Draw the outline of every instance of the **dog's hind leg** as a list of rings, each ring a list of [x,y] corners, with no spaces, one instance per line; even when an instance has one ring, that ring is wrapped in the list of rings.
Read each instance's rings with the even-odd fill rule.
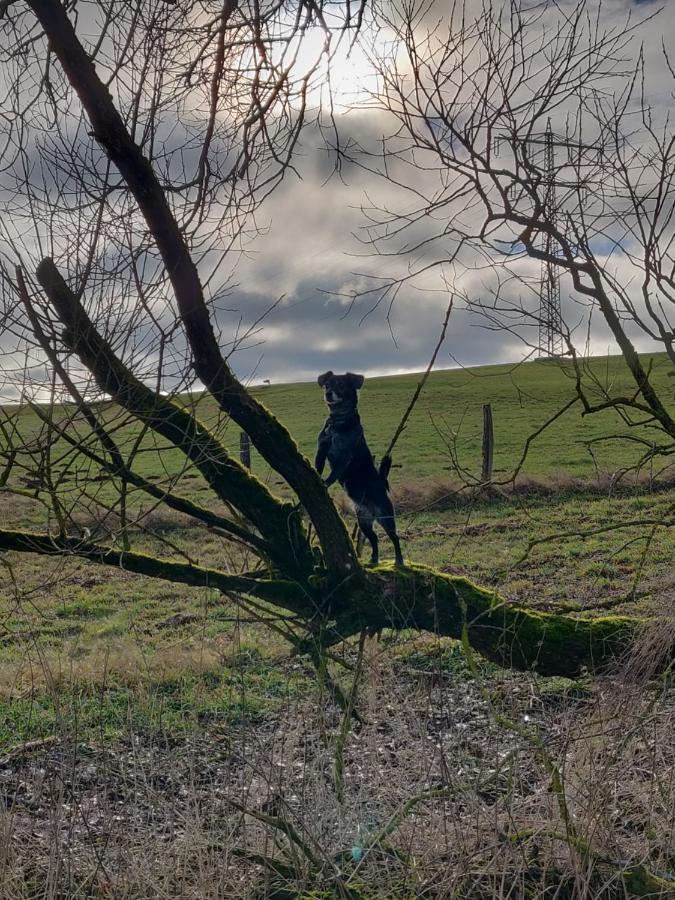
[[[390,500],[382,511],[382,514],[377,516],[377,520],[390,539],[393,545],[395,553],[395,561],[397,565],[404,565],[400,542],[397,534],[396,527],[394,510]]]
[[[371,545],[372,551],[370,563],[375,566],[379,561],[379,544],[378,539],[373,527],[373,517],[368,513],[359,511],[357,514],[357,520],[362,533]]]

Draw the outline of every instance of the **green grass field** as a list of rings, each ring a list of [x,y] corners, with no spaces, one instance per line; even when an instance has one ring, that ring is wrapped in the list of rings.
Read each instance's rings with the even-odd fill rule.
[[[608,492],[608,478],[635,463],[641,449],[635,442],[607,441],[591,457],[584,443],[598,436],[619,433],[620,418],[612,411],[584,418],[574,406],[534,442],[522,471],[524,493],[466,498],[454,493],[461,485],[451,466],[447,435],[454,431],[459,464],[476,477],[481,468],[482,403],[492,403],[495,427],[495,478],[504,478],[518,462],[526,439],[573,396],[569,373],[557,365],[537,361],[515,368],[497,367],[433,373],[395,450],[394,491],[399,500],[400,527],[407,557],[494,587],[507,598],[541,607],[588,611],[614,608],[647,612],[672,588],[673,540],[667,529],[631,528],[632,521],[666,515],[673,503],[672,470],[661,471],[654,489],[628,475],[621,489]],[[246,692],[245,708],[272,708],[280,695],[279,684],[270,682],[265,657],[280,658],[287,652],[277,639],[254,628],[238,629],[236,612],[208,593],[75,562],[16,556],[6,558],[0,573],[0,744],[11,744],[54,727],[54,686],[63,686],[64,696],[96,696],[105,678],[112,707],[105,728],[120,728],[117,706],[128,707],[129,698],[143,698],[140,709],[151,710],[158,694],[166,724],[178,708],[200,716],[216,704],[223,716],[237,716],[242,703],[225,678],[223,664],[233,654],[239,661],[242,645],[253,648],[259,671]],[[383,452],[416,386],[419,375],[369,379],[362,393],[361,414],[374,453]],[[270,386],[254,391],[287,426],[309,456],[325,414],[320,389],[314,384]],[[203,563],[229,564],[219,538],[160,511],[147,519],[148,533],[140,541],[156,548],[153,530]],[[0,498],[5,522],[41,527],[45,510],[29,498],[5,492]],[[160,450],[147,441],[137,467],[154,478],[181,471],[182,463],[175,450]],[[597,382],[623,391],[620,360],[595,360]],[[670,389],[665,358],[654,359],[654,381],[664,394]],[[179,489],[204,498],[200,477],[186,469]],[[276,488],[278,481],[254,454],[254,468]],[[96,497],[106,496],[107,486],[88,468]],[[222,422],[217,429],[237,447],[238,431]],[[531,538],[552,537],[523,559]],[[200,401],[200,417],[216,422],[208,402]],[[623,527],[611,533],[587,534],[610,523]],[[651,431],[640,427],[631,433],[650,438]],[[66,489],[75,491],[84,483],[75,478]],[[86,702],[80,715],[89,728]],[[33,427],[26,412],[21,427]]]
[[[574,396],[571,367],[538,361],[514,367],[500,366],[433,372],[396,448],[396,463],[401,465],[400,479],[439,478],[449,463],[446,443],[451,432],[456,432],[460,463],[476,475],[480,475],[482,432],[482,405],[492,403],[495,435],[494,474],[508,474],[519,459],[526,439]],[[524,472],[534,478],[592,477],[596,467],[584,444],[587,440],[627,430],[615,412],[583,417],[576,406],[548,428],[535,443]],[[374,454],[385,450],[419,380],[419,374],[368,379],[361,393],[360,410]],[[321,390],[314,384],[268,386],[254,392],[289,428],[304,452],[312,456],[316,435],[325,416]],[[633,386],[619,357],[593,360],[592,372],[599,385],[615,394],[630,394]],[[602,470],[613,473],[637,459],[636,448],[625,442],[611,442],[596,449],[597,463]],[[672,401],[673,387],[667,373],[672,370],[664,354],[654,358],[654,387]],[[649,429],[637,428],[636,435],[653,439]],[[600,386],[592,392],[599,399]]]
[[[241,831],[218,804],[227,792],[250,807],[268,801],[273,790],[287,790],[297,828],[332,848],[350,847],[366,822],[384,822],[407,798],[456,774],[476,780],[499,771],[508,753],[519,752],[509,772],[484,794],[463,794],[439,824],[432,805],[416,818],[415,831],[395,839],[398,855],[365,870],[368,898],[436,896],[399,886],[397,867],[405,860],[428,859],[425,866],[407,862],[400,884],[434,884],[447,868],[454,848],[475,832],[476,854],[495,846],[493,819],[508,796],[508,816],[528,826],[533,796],[550,797],[549,785],[527,743],[496,727],[489,705],[550,739],[555,753],[584,740],[586,707],[612,694],[611,682],[569,683],[497,670],[480,662],[479,686],[457,643],[412,631],[387,634],[369,650],[358,702],[368,721],[347,739],[344,757],[345,799],[337,801],[333,773],[342,722],[307,660],[290,655],[289,646],[270,629],[247,621],[234,604],[213,591],[178,586],[72,560],[5,553],[0,567],[0,897],[248,897],[260,870],[223,857],[223,832],[259,851],[270,833]],[[599,441],[591,456],[586,445],[597,438],[627,432],[615,412],[583,417],[576,406],[556,421],[533,443],[514,490],[469,491],[454,468],[450,445],[468,483],[481,472],[482,404],[492,403],[495,427],[495,480],[508,480],[528,438],[571,399],[573,386],[564,367],[543,362],[432,374],[394,453],[392,480],[405,556],[492,587],[509,601],[588,615],[611,610],[648,615],[673,608],[675,543],[670,529],[634,524],[671,517],[675,500],[673,469],[632,470],[645,446],[634,441]],[[623,855],[648,854],[662,868],[670,867],[669,708],[636,694],[631,706],[649,703],[612,752],[602,774],[585,783],[584,755],[578,758],[591,831],[597,827],[597,810],[620,808],[605,825],[623,847],[623,818],[640,822],[641,843],[627,843]],[[196,562],[228,567],[242,562],[214,533],[190,525],[175,512],[147,507],[147,499],[131,494],[127,504],[136,513],[146,510],[134,545],[169,554],[183,550]],[[419,380],[417,374],[367,380],[361,399],[361,414],[374,454],[385,449]],[[309,457],[325,415],[321,390],[315,384],[275,385],[254,392],[286,425]],[[68,448],[54,444],[55,469],[63,472],[62,498],[73,498],[73,515],[82,524],[95,524],[96,504],[115,503],[116,489],[94,464],[58,453]],[[0,513],[7,526],[45,529],[51,511],[34,500],[35,457],[27,455],[0,494]],[[180,492],[208,502],[202,479],[175,452],[147,438],[140,442],[135,467],[158,483],[170,484],[178,474]],[[592,363],[599,392],[630,387],[616,358]],[[240,433],[199,398],[199,415],[237,452]],[[456,895],[485,898],[503,895],[491,887],[492,870],[512,871],[492,850],[480,892]],[[673,394],[664,357],[654,358],[653,380],[665,398]],[[596,784],[621,784],[621,801],[595,798]],[[347,668],[333,674],[349,689],[355,645],[342,649]],[[31,411],[17,414],[23,435],[36,434],[40,423]],[[120,420],[116,432],[127,449],[138,435],[133,425]],[[254,470],[280,492],[279,479],[253,454]],[[640,761],[645,741],[666,755],[657,763]],[[551,876],[525,858],[525,872],[546,884]],[[653,792],[644,797],[642,771],[654,771]],[[56,849],[68,862],[67,874],[52,863]],[[656,433],[642,426],[630,434],[652,441]],[[13,856],[3,850],[3,833],[12,836]],[[624,774],[637,761],[630,788]],[[555,820],[555,809],[536,813]]]
[[[493,477],[498,480],[508,477],[520,459],[526,440],[574,397],[573,373],[569,364],[534,361],[514,367],[497,366],[435,372],[431,375],[395,450],[396,480],[400,485],[448,478],[452,461],[449,445],[468,478],[480,476],[483,404],[490,403],[493,410],[495,446]],[[611,438],[629,432],[633,438],[658,442],[659,434],[652,428],[640,426],[629,429],[615,410],[583,417],[579,403],[557,419],[534,440],[521,474],[525,478],[550,481],[611,477],[634,465],[646,448],[638,442]],[[254,388],[253,392],[289,429],[302,451],[313,459],[317,434],[326,416],[321,390],[314,382]],[[370,446],[377,457],[384,452],[421,376],[416,374],[368,379],[361,393],[360,408]],[[207,495],[198,475],[185,468],[184,457],[172,447],[163,446],[151,435],[142,440],[134,465],[141,474],[157,479],[186,471],[190,478],[182,485],[183,491],[203,498]],[[602,402],[605,393],[630,395],[635,388],[620,357],[592,360],[585,381],[590,400]],[[215,430],[227,446],[238,452],[239,430],[218,415],[209,396],[184,400],[196,406],[198,416]],[[88,478],[97,483],[97,498],[106,500],[106,479],[94,465],[84,460],[67,472],[67,481],[76,493]],[[652,358],[652,383],[667,403],[673,401],[672,367],[663,353]],[[114,421],[117,442],[129,448],[138,434],[135,425],[117,421],[119,412],[112,408],[106,415]],[[34,524],[39,521],[41,510],[12,498],[1,501],[11,517],[21,515]],[[27,441],[42,426],[35,415],[28,411],[19,415],[17,424]],[[253,468],[262,478],[281,488],[278,477],[267,469],[253,451]],[[643,477],[662,475],[658,457]],[[31,466],[27,462],[24,481],[30,484]]]

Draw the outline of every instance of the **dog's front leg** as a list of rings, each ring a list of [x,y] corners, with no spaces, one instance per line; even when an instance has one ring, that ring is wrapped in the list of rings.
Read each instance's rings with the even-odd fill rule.
[[[330,439],[326,432],[326,427],[324,426],[318,437],[317,446],[317,451],[315,459],[315,467],[319,474],[322,475],[327,457],[330,444]]]
[[[331,473],[324,481],[325,486],[329,487],[337,481],[342,481],[352,460],[352,456],[349,456],[346,461],[344,461],[339,465],[332,467]]]
[[[327,447],[323,446],[320,444],[318,448],[315,460],[315,467],[319,474],[322,475],[327,457]]]

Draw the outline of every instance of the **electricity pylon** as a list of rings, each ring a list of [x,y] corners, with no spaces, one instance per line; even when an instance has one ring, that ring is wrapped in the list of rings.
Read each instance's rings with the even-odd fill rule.
[[[559,222],[560,214],[556,192],[556,182],[576,192],[581,187],[578,177],[573,181],[560,181],[556,169],[555,148],[566,148],[572,165],[572,153],[576,154],[576,164],[580,166],[582,153],[593,151],[599,154],[605,153],[602,144],[586,144],[559,137],[554,134],[549,117],[544,133],[530,134],[523,142],[528,146],[543,148],[543,164],[541,168],[544,188],[543,207],[543,221],[550,226],[540,237],[540,246],[547,258],[542,261],[538,321],[538,358],[557,358],[565,355],[560,285],[558,267],[553,260],[557,254],[557,243],[550,232],[558,225],[565,227]],[[497,135],[495,142],[495,152],[499,153],[499,145],[503,139],[514,145],[511,139]]]
[[[555,254],[555,241],[548,229],[542,237],[543,250],[548,259],[542,261],[541,272],[540,302],[539,306],[538,349],[540,358],[554,358],[562,356],[564,352],[562,325],[561,298],[559,276],[556,265],[550,260]],[[551,227],[555,227],[558,217],[555,182],[554,137],[549,117],[544,135],[544,171],[545,183],[544,210],[546,220]]]

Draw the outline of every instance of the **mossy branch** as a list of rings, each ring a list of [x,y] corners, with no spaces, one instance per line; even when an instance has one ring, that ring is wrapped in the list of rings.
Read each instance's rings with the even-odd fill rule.
[[[416,628],[460,640],[463,632],[465,609],[468,639],[474,650],[502,667],[575,678],[585,671],[601,671],[614,661],[625,655],[648,620],[633,617],[607,616],[590,618],[532,610],[503,600],[496,593],[480,588],[465,578],[448,576],[421,565],[396,566],[384,564],[368,571],[368,587],[356,595],[348,608],[340,607],[331,631],[330,644],[336,644],[338,634],[344,639],[361,633],[363,628]],[[675,646],[669,657],[675,660]],[[667,667],[669,660],[664,658],[663,665]]]
[[[418,564],[399,568],[387,563],[366,571],[365,582],[348,595],[326,595],[321,580],[315,589],[285,578],[260,578],[230,574],[188,563],[170,561],[140,553],[106,548],[83,540],[0,529],[0,549],[51,555],[70,555],[168,581],[213,588],[229,594],[250,595],[301,617],[309,637],[303,646],[315,652],[368,630],[414,628],[461,640],[465,623],[468,640],[474,650],[502,667],[574,678],[586,671],[600,671],[627,653],[647,620],[631,617],[609,616],[590,618],[536,611],[503,601],[497,594],[480,588],[464,578],[448,576]],[[665,667],[675,658],[675,646],[661,664]]]
[[[299,513],[293,506],[274,497],[264,485],[231,456],[205,425],[178,404],[147,387],[118,358],[107,341],[99,334],[79,299],[65,282],[51,259],[45,258],[38,267],[37,277],[64,326],[63,341],[70,351],[76,354],[94,377],[99,387],[135,417],[168,440],[190,460],[204,477],[216,496],[239,510],[266,537],[271,561],[286,574],[296,577],[310,566],[312,559],[309,545],[301,525]]]
[[[113,567],[145,576],[198,587],[206,587],[230,594],[250,595],[304,618],[310,618],[316,611],[316,605],[312,597],[296,582],[272,578],[255,578],[250,576],[232,574],[186,562],[180,562],[158,558],[149,554],[109,548],[74,537],[60,537],[47,534],[1,529],[0,534],[0,551],[27,552],[50,556],[70,556]]]

